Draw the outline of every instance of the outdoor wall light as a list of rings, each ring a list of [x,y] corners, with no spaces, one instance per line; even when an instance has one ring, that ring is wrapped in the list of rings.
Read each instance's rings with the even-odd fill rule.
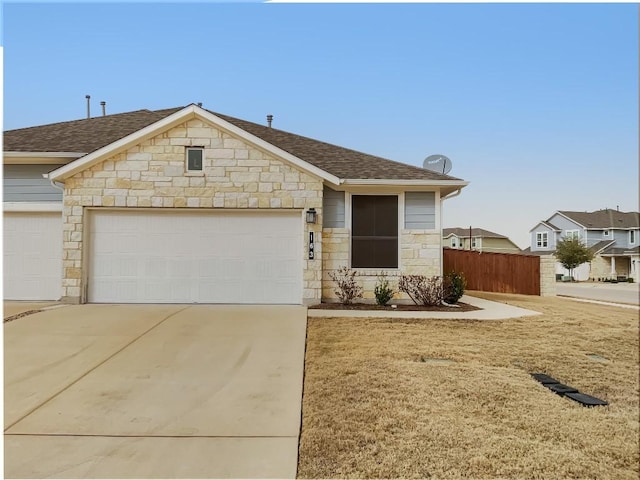
[[[309,224],[314,224],[316,223],[317,215],[315,208],[311,208],[307,210],[306,215],[306,223]]]

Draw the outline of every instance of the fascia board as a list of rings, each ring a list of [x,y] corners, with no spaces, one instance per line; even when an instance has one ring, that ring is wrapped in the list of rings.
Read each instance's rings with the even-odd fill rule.
[[[322,179],[335,185],[341,184],[341,179],[283,150],[248,132],[235,125],[228,122],[208,111],[195,106],[198,115],[209,122],[250,143],[274,155],[283,159],[299,168],[304,170]]]
[[[3,202],[3,212],[62,212],[62,202],[41,202],[43,203],[35,202]]]
[[[190,105],[181,110],[170,115],[135,132],[95,151],[71,163],[51,172],[48,176],[49,179],[56,181],[62,180],[70,176],[91,166],[96,163],[138,143],[149,137],[191,118],[195,115],[194,106]]]
[[[534,231],[538,226],[543,225],[551,230],[551,231],[555,232],[562,231],[552,226],[545,221],[539,221],[531,230],[530,228],[529,233]]]
[[[78,158],[82,156],[86,155],[86,153],[76,152],[37,152],[11,151],[2,152],[5,157],[17,158],[32,157],[54,158],[65,157],[73,157]]]
[[[365,186],[372,185],[410,186],[420,186],[441,187],[450,186],[463,188],[471,182],[459,180],[454,181],[440,180],[409,180],[387,179],[344,179],[342,182],[343,185],[361,185]]]
[[[87,154],[86,153],[72,152],[3,152],[3,164],[11,165],[38,164],[52,164],[69,163]]]

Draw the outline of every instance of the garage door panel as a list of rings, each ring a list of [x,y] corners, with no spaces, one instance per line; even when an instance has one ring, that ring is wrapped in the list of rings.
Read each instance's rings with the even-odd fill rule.
[[[300,213],[250,212],[159,212],[131,210],[94,212],[90,235],[91,252],[89,270],[89,302],[187,303],[300,303],[302,295],[302,219]],[[117,285],[119,281],[131,278],[132,273],[136,278],[136,286],[129,284],[125,292]],[[119,226],[120,222],[126,226],[122,231]]]
[[[62,213],[22,213],[5,212],[3,220],[3,299],[12,300],[57,300],[61,297],[62,274]]]

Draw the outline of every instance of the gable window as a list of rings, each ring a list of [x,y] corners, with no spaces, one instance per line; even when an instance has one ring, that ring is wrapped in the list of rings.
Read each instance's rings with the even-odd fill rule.
[[[629,233],[629,242],[631,245],[635,244],[636,238],[636,233],[634,230],[630,230]]]
[[[369,195],[352,195],[352,268],[398,268],[398,197],[394,195],[377,196]]]
[[[539,248],[548,248],[548,232],[537,232],[536,235],[536,246]]]
[[[186,157],[187,171],[195,172],[199,172],[203,171],[203,167],[204,147],[186,147]]]
[[[603,237],[608,237],[606,238],[610,237],[610,230],[603,230]]]

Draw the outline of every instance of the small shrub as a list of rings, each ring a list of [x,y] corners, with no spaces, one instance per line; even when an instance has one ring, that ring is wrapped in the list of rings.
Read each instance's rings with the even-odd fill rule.
[[[630,276],[627,280],[628,283],[634,283],[634,279],[631,277]]]
[[[413,301],[417,305],[431,306],[440,305],[443,299],[443,285],[442,278],[437,276],[428,278],[422,275],[401,275],[399,282],[399,290],[407,294]]]
[[[466,287],[466,280],[463,273],[449,272],[444,279],[444,301],[449,304],[456,304],[463,295]]]
[[[378,276],[378,280],[374,290],[374,294],[378,305],[386,305],[394,297],[395,291],[391,288],[384,272]]]
[[[329,272],[329,276],[336,284],[336,289],[334,292],[342,304],[350,304],[354,299],[363,297],[362,287],[355,281],[355,276],[357,276],[357,272],[350,270],[348,267],[344,266],[336,272]]]

